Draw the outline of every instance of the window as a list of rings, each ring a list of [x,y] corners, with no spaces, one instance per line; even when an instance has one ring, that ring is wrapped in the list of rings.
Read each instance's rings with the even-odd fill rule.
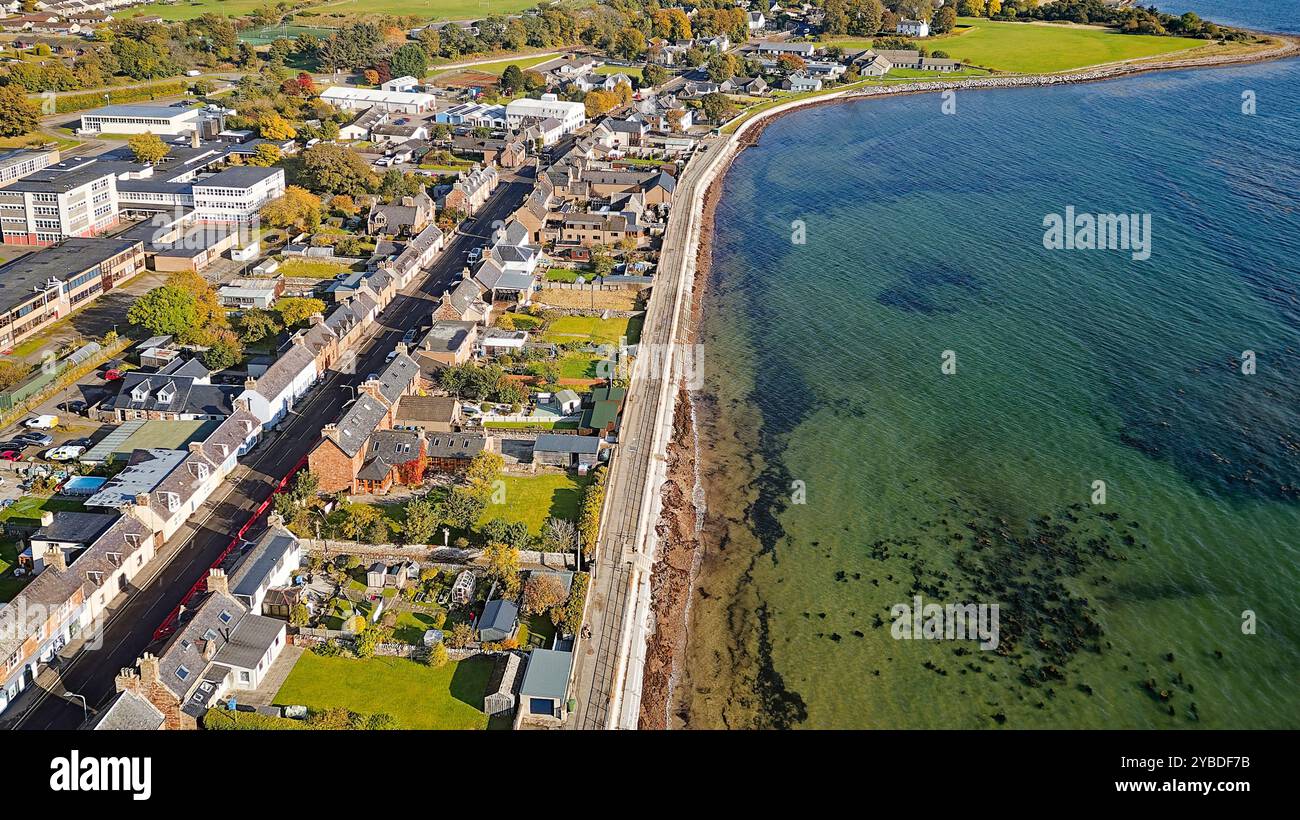
[[[213,641],[218,637],[218,633],[214,629],[210,628],[203,633],[203,639],[206,641]]]
[[[190,675],[190,670],[186,666],[182,665],[183,666],[178,667],[175,674],[181,681],[187,680]]]
[[[222,610],[219,615],[219,619],[223,624],[227,624],[231,621],[233,617],[231,613],[226,610]]]
[[[249,672],[245,671],[241,671],[239,674],[239,678],[242,683],[249,683],[251,680],[251,676]]]

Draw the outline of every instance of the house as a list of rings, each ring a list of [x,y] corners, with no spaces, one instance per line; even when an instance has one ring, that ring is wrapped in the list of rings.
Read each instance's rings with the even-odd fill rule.
[[[270,367],[258,378],[247,378],[240,398],[248,403],[252,413],[260,420],[265,429],[269,429],[280,422],[291,411],[298,400],[307,393],[321,374],[317,369],[316,355],[302,343],[292,342]]]
[[[478,323],[473,321],[446,320],[435,318],[433,325],[420,342],[415,351],[414,356],[429,380],[436,378],[437,371],[445,367],[462,364],[470,360],[478,342]]]
[[[521,708],[519,724],[555,727],[562,725],[567,716],[568,690],[573,660],[572,652],[537,648],[528,654],[528,663],[519,693]]]
[[[123,691],[114,696],[109,705],[90,718],[81,728],[88,730],[129,731],[156,731],[164,728],[166,720],[162,712],[145,698],[133,691]]]
[[[945,72],[959,70],[963,65],[958,61],[946,58],[923,57],[918,50],[880,50],[877,55],[888,61],[892,67],[920,70],[939,71]]]
[[[626,397],[626,388],[610,385],[594,388],[590,397],[590,404],[584,411],[579,424],[579,432],[583,435],[604,435],[613,431],[623,407],[623,403]]]
[[[474,457],[482,452],[493,452],[495,448],[495,440],[482,433],[459,432],[450,434],[433,434],[427,438],[427,452],[430,472],[453,474],[462,473],[467,470]]]
[[[448,396],[405,396],[399,402],[397,413],[397,423],[402,426],[418,428],[430,433],[451,433],[459,428],[462,420],[461,407],[460,403],[456,398]]]
[[[18,563],[34,575],[44,571],[46,558],[55,550],[62,552],[64,564],[69,563],[75,554],[89,546],[117,520],[119,514],[68,511],[55,514],[48,511],[41,511],[40,528],[29,536],[27,549],[18,557]]]
[[[600,438],[592,436],[556,434],[539,434],[536,440],[533,451],[533,463],[566,468],[582,466],[591,466],[597,463],[601,446]]]
[[[494,358],[505,355],[517,356],[524,350],[528,343],[529,335],[527,331],[519,330],[507,330],[500,328],[487,328],[479,335],[478,352],[483,356]]]
[[[232,414],[238,388],[211,384],[211,373],[196,359],[184,359],[177,357],[157,372],[130,371],[120,380],[118,392],[100,404],[97,411],[100,421],[120,423],[131,420],[181,420],[224,419]]]
[[[271,615],[265,610],[264,603],[271,590],[288,585],[301,564],[302,552],[298,538],[284,526],[282,518],[273,512],[269,518],[270,526],[253,544],[250,550],[241,557],[228,576],[228,586],[231,595],[242,603],[250,612],[263,615]]]
[[[228,580],[221,569],[211,569],[207,581],[207,594],[156,656],[147,653],[138,660],[134,670],[125,670],[116,677],[117,692],[132,692],[147,700],[163,714],[165,729],[196,729],[206,710],[217,705],[229,692],[255,690],[261,683],[285,644],[286,623],[256,614],[230,594]]]
[[[0,606],[0,711],[4,710],[20,692],[33,683],[55,654],[78,635],[102,619],[107,608],[129,585],[154,556],[156,548],[163,540],[129,508],[83,549],[66,552],[60,547],[41,557],[43,569],[9,601]]]
[[[478,641],[483,642],[500,642],[509,640],[515,637],[518,627],[518,606],[514,602],[498,598],[488,602],[485,606],[477,625],[478,629]]]
[[[284,277],[273,277],[271,278],[236,279],[218,288],[218,300],[223,307],[239,310],[244,310],[252,308],[269,309],[284,292]]]
[[[378,145],[406,143],[413,140],[418,141],[429,139],[429,132],[427,127],[421,122],[398,121],[379,124],[371,128],[371,140]]]
[[[368,439],[365,457],[354,481],[355,492],[378,494],[387,492],[393,484],[406,481],[402,473],[402,466],[418,462],[426,456],[426,438],[424,432],[396,429],[381,429],[373,432]]]
[[[366,140],[370,138],[371,129],[388,122],[390,117],[390,112],[379,106],[372,106],[365,109],[351,122],[340,127],[339,132],[339,139],[344,141],[351,140]]]
[[[812,75],[804,70],[797,70],[779,82],[781,88],[794,92],[802,92],[819,91],[822,87],[822,79]]]
[[[774,56],[789,54],[806,59],[810,59],[816,54],[816,43],[806,42],[762,41],[756,44],[755,49],[759,54]]]
[[[460,173],[456,181],[444,196],[442,205],[444,209],[458,210],[472,216],[487,200],[495,190],[500,180],[497,170],[492,165],[476,165]]]
[[[902,19],[897,23],[896,30],[897,34],[906,36],[922,38],[929,36],[930,30],[929,24],[925,21],[910,19]]]
[[[404,197],[396,204],[382,204],[377,202],[372,205],[367,217],[367,231],[371,236],[383,235],[403,237],[414,236],[425,230],[433,222],[435,210],[433,200],[422,189],[417,195]]]
[[[434,321],[466,321],[484,325],[491,321],[492,305],[483,299],[484,289],[476,283],[466,270],[462,279],[451,289],[443,293],[433,311]]]
[[[464,606],[469,604],[473,599],[477,578],[475,572],[467,569],[460,572],[456,577],[450,592],[451,601],[458,605]]]
[[[767,22],[765,15],[761,11],[747,12],[747,28],[751,33],[761,31],[766,28]]]

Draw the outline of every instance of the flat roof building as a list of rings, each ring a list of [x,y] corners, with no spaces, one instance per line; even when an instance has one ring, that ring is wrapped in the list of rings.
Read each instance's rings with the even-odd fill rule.
[[[436,103],[435,97],[431,94],[416,92],[358,88],[347,86],[331,86],[323,91],[320,96],[324,100],[342,109],[351,110],[375,106],[387,112],[422,113],[433,110]]]
[[[90,134],[106,133],[129,134],[149,133],[174,136],[197,130],[202,116],[202,109],[167,106],[139,105],[111,105],[82,113],[80,132]]]

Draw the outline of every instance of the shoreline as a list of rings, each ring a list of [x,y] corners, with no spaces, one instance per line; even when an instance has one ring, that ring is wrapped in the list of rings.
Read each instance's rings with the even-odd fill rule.
[[[683,389],[678,392],[667,456],[667,476],[659,491],[662,504],[654,528],[660,542],[651,576],[651,627],[646,639],[646,661],[643,671],[639,728],[664,729],[687,725],[689,714],[671,714],[684,706],[675,689],[690,673],[684,666],[691,635],[691,603],[699,590],[699,575],[707,549],[705,534],[708,530],[706,505],[695,502],[707,500],[707,466],[699,445],[699,425],[692,422],[691,398]],[[703,193],[699,243],[686,253],[695,257],[687,338],[691,344],[697,342],[703,301],[711,267],[715,211],[728,170],[740,152],[757,143],[768,126],[784,115],[809,108],[898,95],[1009,88],[1037,88],[1095,82],[1161,71],[1239,66],[1300,57],[1300,36],[1257,32],[1280,42],[1262,51],[1176,60],[1113,63],[1084,70],[1055,74],[926,81],[904,85],[861,88],[790,101],[759,112],[741,122],[718,149],[725,155]],[[696,479],[705,486],[699,494],[683,492],[682,486],[693,486]]]

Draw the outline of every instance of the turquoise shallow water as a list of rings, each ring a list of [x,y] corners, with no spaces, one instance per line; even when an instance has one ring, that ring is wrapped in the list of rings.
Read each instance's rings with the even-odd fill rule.
[[[979,727],[1268,727],[1300,725],[1300,299],[1300,62],[1173,73],[1067,88],[958,94],[956,115],[943,115],[938,97],[922,96],[811,109],[780,119],[736,162],[723,185],[704,317],[706,433],[718,441],[708,485],[711,516],[734,524],[712,547],[693,624],[691,681],[682,715],[693,725]],[[890,607],[920,594],[928,601],[1000,603],[1004,651],[981,652],[968,642],[896,641],[889,632]],[[1117,251],[1048,251],[1043,246],[1043,218],[1071,206],[1081,212],[1150,214],[1152,254],[1146,262]],[[1254,350],[1258,372],[1242,375],[1239,357]],[[1096,480],[1107,483],[1107,504],[1091,504]],[[941,372],[944,351],[956,353],[956,375]],[[1241,113],[1244,91],[1254,92],[1256,115]],[[806,225],[807,244],[791,243],[795,221]],[[1258,620],[1255,634],[1242,634],[1247,610]]]

